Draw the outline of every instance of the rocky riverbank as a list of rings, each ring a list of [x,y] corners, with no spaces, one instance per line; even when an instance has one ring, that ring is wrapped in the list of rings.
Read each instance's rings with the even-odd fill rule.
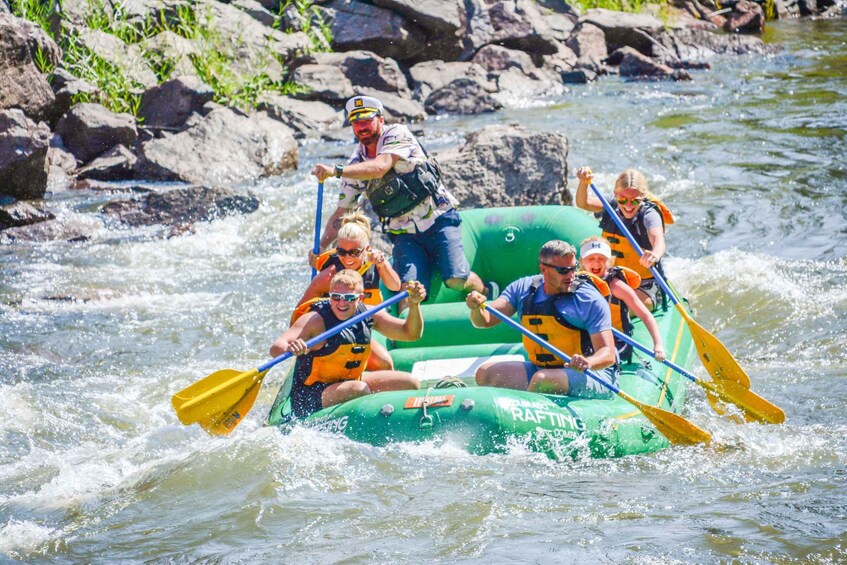
[[[423,122],[433,115],[493,112],[505,107],[533,104],[604,75],[619,75],[629,80],[689,80],[717,54],[765,53],[774,50],[759,39],[767,17],[843,15],[844,7],[829,0],[776,0],[762,5],[745,0],[719,7],[696,0],[685,0],[661,12],[636,14],[594,9],[582,13],[564,2],[430,0],[421,3],[387,0],[371,3],[335,0],[306,11],[274,0],[198,1],[152,0],[99,6],[105,17],[117,21],[204,22],[204,34],[181,32],[175,23],[144,28],[148,33],[109,33],[93,24],[90,0],[63,0],[45,15],[46,29],[12,13],[22,4],[0,2],[0,193],[0,231],[5,242],[23,239],[85,239],[85,233],[69,233],[53,225],[49,195],[77,188],[109,187],[108,182],[128,180],[140,197],[112,202],[91,213],[100,221],[132,225],[160,224],[177,227],[231,213],[250,213],[259,202],[243,188],[256,179],[280,174],[298,167],[298,144],[318,137],[348,139],[341,108],[355,92],[377,96],[385,104],[388,121]],[[509,205],[568,202],[566,136],[495,127],[470,135],[463,147],[440,154],[447,182],[467,207],[477,205],[474,188],[486,187],[487,204]],[[132,86],[127,111],[108,110],[101,102],[107,86],[92,84],[62,67],[69,49],[82,49]],[[203,54],[210,40],[233,47],[229,71],[250,77],[252,87],[229,95]],[[324,24],[332,36],[300,32]],[[167,190],[144,181],[175,182]]]

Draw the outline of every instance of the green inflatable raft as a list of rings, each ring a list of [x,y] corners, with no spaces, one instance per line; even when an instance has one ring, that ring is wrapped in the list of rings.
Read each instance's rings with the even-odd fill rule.
[[[669,442],[634,405],[617,396],[607,399],[585,399],[475,386],[473,370],[488,359],[525,359],[520,333],[503,323],[485,330],[472,327],[462,295],[443,286],[437,273],[428,300],[422,307],[425,327],[422,339],[409,343],[384,341],[397,369],[413,372],[421,381],[421,390],[377,393],[319,411],[296,424],[343,434],[353,440],[379,446],[394,442],[448,442],[478,454],[505,451],[517,446],[544,453],[555,458],[580,456],[613,457],[652,452],[668,446]],[[595,218],[579,209],[561,206],[536,206],[462,211],[464,247],[473,270],[485,280],[494,280],[503,288],[517,278],[538,273],[537,253],[544,241],[561,238],[577,247],[584,238],[599,232]],[[631,363],[622,366],[619,389],[644,404],[679,414],[685,401],[688,381],[660,364],[635,354]],[[690,333],[680,314],[673,308],[655,313],[670,361],[688,369],[695,356]],[[288,373],[265,424],[275,426],[293,425],[288,398],[293,374]],[[642,323],[635,319],[635,339],[651,347],[652,341]]]

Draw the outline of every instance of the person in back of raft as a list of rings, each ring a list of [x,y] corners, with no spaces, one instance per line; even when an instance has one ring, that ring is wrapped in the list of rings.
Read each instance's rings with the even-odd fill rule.
[[[641,278],[637,273],[625,267],[614,266],[609,242],[600,236],[595,235],[583,240],[580,245],[580,262],[584,271],[602,279],[609,287],[608,299],[610,306],[613,327],[630,336],[633,336],[633,326],[630,320],[630,311],[642,320],[653,341],[654,357],[661,362],[666,358],[663,342],[657,322],[649,310],[641,301],[635,291],[640,286]],[[631,362],[632,347],[621,340],[615,339],[619,357],[624,362]]]
[[[401,290],[401,279],[380,250],[372,250],[370,246],[371,230],[370,221],[361,210],[354,210],[342,216],[335,249],[329,250],[317,257],[315,267],[319,272],[312,280],[298,303],[292,316],[292,324],[303,314],[308,312],[312,303],[327,295],[330,289],[330,280],[340,271],[346,269],[354,270],[361,274],[364,282],[364,294],[361,302],[368,306],[376,306],[384,301],[380,288],[380,280],[384,283],[387,289],[396,292]],[[366,369],[370,371],[394,369],[393,361],[386,348],[377,342],[371,342],[371,354]]]
[[[497,291],[492,282],[485,286],[479,276],[472,272],[465,256],[461,235],[461,219],[455,208],[459,203],[443,184],[438,166],[406,126],[401,124],[384,125],[383,104],[378,99],[367,96],[355,96],[346,103],[348,120],[359,143],[348,163],[335,165],[317,164],[310,172],[321,182],[333,176],[343,179],[337,208],[328,220],[320,241],[321,250],[335,240],[339,219],[347,210],[361,205],[366,198],[378,216],[393,245],[393,263],[404,285],[411,280],[419,280],[429,289],[433,265],[437,265],[446,286],[459,291],[477,290],[495,296]]]
[[[420,304],[426,297],[424,286],[415,280],[407,284],[409,312],[405,320],[392,316],[383,309],[309,350],[306,341],[366,310],[362,301],[364,285],[361,275],[356,271],[345,269],[335,274],[330,282],[329,299],[313,302],[310,312],[304,314],[274,342],[270,350],[271,356],[276,357],[287,351],[297,356],[291,393],[292,414],[300,419],[320,409],[375,392],[419,389],[419,383],[410,373],[398,371],[364,371],[371,352],[371,329],[375,329],[390,339],[401,341],[414,341],[422,337],[423,325]]]
[[[483,363],[476,372],[476,380],[479,385],[592,398],[605,398],[611,395],[610,391],[583,373],[589,369],[598,372],[608,383],[617,384],[619,367],[612,331],[610,308],[599,288],[607,288],[602,280],[587,274],[576,275],[578,266],[575,248],[562,240],[551,240],[544,244],[539,252],[540,275],[523,277],[507,286],[500,296],[481,309],[486,297],[475,291],[465,297],[474,327],[489,328],[501,322],[486,310],[493,308],[508,316],[518,313],[522,325],[572,357],[568,364],[527,337],[522,338],[530,362],[510,361]]]
[[[660,306],[666,307],[666,297],[650,271],[650,267],[656,267],[660,274],[664,276],[661,260],[666,251],[665,226],[674,223],[673,215],[665,205],[649,192],[646,178],[641,172],[629,168],[618,176],[614,189],[614,194],[608,201],[645,253],[640,258],[625,236],[621,233],[612,218],[606,213],[602,203],[588,187],[593,181],[593,173],[589,167],[582,167],[575,172],[579,181],[575,198],[577,207],[593,212],[599,216],[603,237],[609,241],[616,265],[633,269],[641,278],[641,284],[636,291],[642,301],[653,312]]]

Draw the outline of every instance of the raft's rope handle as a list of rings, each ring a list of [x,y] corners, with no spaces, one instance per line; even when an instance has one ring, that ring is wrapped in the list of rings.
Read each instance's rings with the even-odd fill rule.
[[[428,387],[424,399],[421,404],[423,411],[423,415],[420,421],[419,425],[419,429],[429,429],[433,427],[433,417],[427,413],[427,407],[429,403],[429,395],[433,388]]]

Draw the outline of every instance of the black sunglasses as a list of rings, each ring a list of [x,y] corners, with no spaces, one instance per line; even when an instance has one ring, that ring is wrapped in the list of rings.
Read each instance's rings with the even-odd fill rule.
[[[348,255],[352,257],[356,257],[360,256],[363,251],[363,248],[359,248],[350,250],[340,247],[336,247],[336,254],[341,257],[347,256]]]
[[[561,275],[565,275],[576,271],[579,266],[578,262],[572,266],[560,267],[549,264],[548,263],[540,262],[540,264],[552,269]]]

